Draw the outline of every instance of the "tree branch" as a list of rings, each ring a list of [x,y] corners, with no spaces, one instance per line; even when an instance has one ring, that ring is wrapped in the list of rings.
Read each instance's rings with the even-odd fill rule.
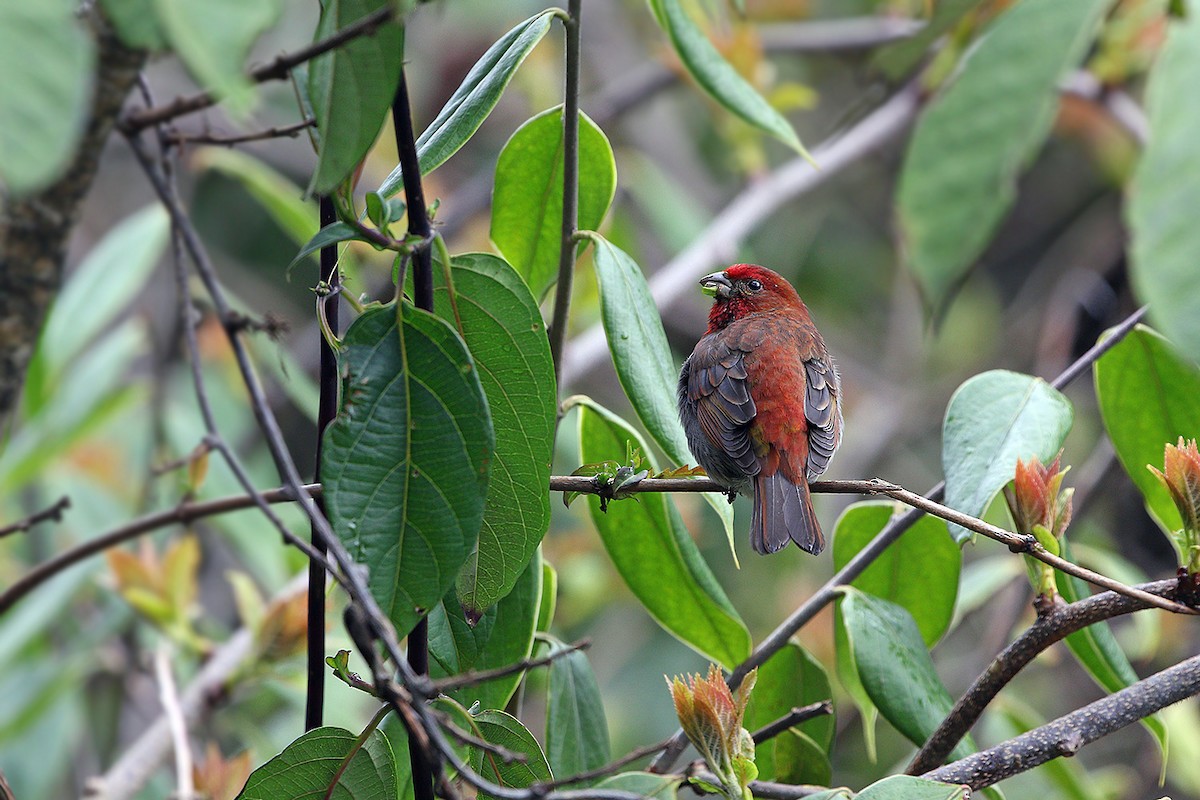
[[[69,496],[62,496],[52,505],[34,513],[12,524],[0,527],[0,538],[16,533],[30,531],[34,526],[47,521],[61,521],[63,513],[71,504]]]
[[[280,55],[267,64],[252,69],[247,76],[251,82],[259,83],[286,79],[293,68],[339,47],[357,38],[374,34],[382,25],[394,20],[397,4],[389,3],[379,9],[344,27],[328,37],[291,53]],[[125,115],[118,123],[121,130],[128,135],[183,115],[204,109],[216,104],[221,99],[206,90],[189,96],[178,98],[166,105],[147,108]]]
[[[592,643],[586,639],[552,651],[548,655],[538,658],[522,660],[509,665],[489,670],[470,671],[431,682],[431,688],[434,693],[446,693],[457,689],[482,683],[549,664],[558,659],[572,652],[586,650]]]
[[[1085,745],[1171,705],[1200,693],[1200,655],[1188,659],[1034,730],[989,749],[927,773],[923,777],[948,783],[969,785],[973,789],[983,788],[1061,756],[1073,756]]]
[[[752,734],[752,738],[756,745],[761,744],[779,735],[788,729],[805,721],[819,717],[833,714],[832,700],[826,700],[799,707],[792,708],[790,712],[778,719],[764,726]]]
[[[1055,609],[1050,613],[1039,617],[1026,631],[999,654],[957,702],[952,710],[913,759],[907,770],[908,774],[919,775],[937,767],[975,723],[985,708],[1004,686],[1038,655],[1067,636],[1088,626],[1115,617],[1150,607],[1139,599],[1111,592],[1104,592]],[[1137,588],[1154,594],[1172,598],[1178,593],[1180,581],[1173,579],[1144,584]]]

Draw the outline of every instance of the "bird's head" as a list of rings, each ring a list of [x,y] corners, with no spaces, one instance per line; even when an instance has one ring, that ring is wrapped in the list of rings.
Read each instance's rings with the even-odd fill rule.
[[[781,309],[790,309],[807,317],[808,312],[796,291],[787,280],[774,271],[761,266],[746,264],[736,264],[724,270],[707,275],[699,281],[702,291],[715,299],[709,314],[709,333],[723,329],[734,321],[751,314]]]

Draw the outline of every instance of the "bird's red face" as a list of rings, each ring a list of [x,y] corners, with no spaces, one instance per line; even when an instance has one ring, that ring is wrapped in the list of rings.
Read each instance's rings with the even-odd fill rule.
[[[791,284],[774,271],[757,265],[737,264],[723,271],[710,274],[699,280],[704,292],[714,297],[714,303],[709,314],[708,334],[719,331],[734,321],[751,314],[786,308],[808,317],[807,309]]]

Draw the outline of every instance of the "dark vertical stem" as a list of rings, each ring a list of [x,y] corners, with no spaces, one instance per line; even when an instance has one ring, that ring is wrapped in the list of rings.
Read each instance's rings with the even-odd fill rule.
[[[323,725],[323,711],[325,668],[325,570],[323,564],[312,559],[309,564],[307,610],[307,681],[305,725],[307,731]],[[336,353],[322,334],[319,338],[320,355],[316,458],[313,482],[320,483],[324,431],[337,412],[338,386]],[[337,245],[329,245],[320,250],[320,280],[332,288],[338,286]],[[333,200],[324,196],[320,198],[320,224],[322,228],[337,221]],[[339,303],[334,295],[333,300],[324,310],[329,329],[336,335],[338,331]],[[314,525],[312,532],[312,546],[321,553],[327,553],[327,546]],[[323,516],[326,507],[322,496],[315,501]]]
[[[431,235],[431,227],[424,198],[410,104],[405,77],[402,69],[392,108],[393,124],[406,197],[409,233],[426,240]],[[413,258],[414,300],[417,307],[429,311],[433,310],[433,294],[431,249],[427,243],[416,248]],[[419,740],[409,731],[409,747],[414,790],[416,800],[434,800],[433,768],[424,756]],[[422,619],[408,636],[407,659],[413,671],[420,675],[428,675],[428,631],[426,618]]]
[[[561,374],[561,362],[564,346],[575,265],[576,243],[574,239],[578,223],[578,136],[580,49],[580,19],[582,0],[569,0],[569,18],[564,21],[566,35],[564,104],[563,109],[563,204],[560,258],[553,316],[549,334],[552,357],[556,375]]]

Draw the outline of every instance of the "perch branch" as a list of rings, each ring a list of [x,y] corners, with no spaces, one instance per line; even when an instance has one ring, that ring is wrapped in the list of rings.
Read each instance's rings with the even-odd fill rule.
[[[62,495],[55,503],[16,522],[0,528],[0,538],[16,533],[30,531],[34,526],[47,521],[61,521],[63,513],[71,505],[70,498]]]
[[[780,718],[764,726],[752,734],[752,738],[756,745],[768,741],[794,726],[814,718],[833,714],[832,700],[826,700],[800,707],[796,707]]]
[[[1200,693],[1200,656],[1194,656],[1134,684],[1040,727],[993,747],[927,773],[922,777],[949,783],[969,785],[973,789],[983,788],[1061,756],[1073,756],[1085,745],[1171,705]]]

